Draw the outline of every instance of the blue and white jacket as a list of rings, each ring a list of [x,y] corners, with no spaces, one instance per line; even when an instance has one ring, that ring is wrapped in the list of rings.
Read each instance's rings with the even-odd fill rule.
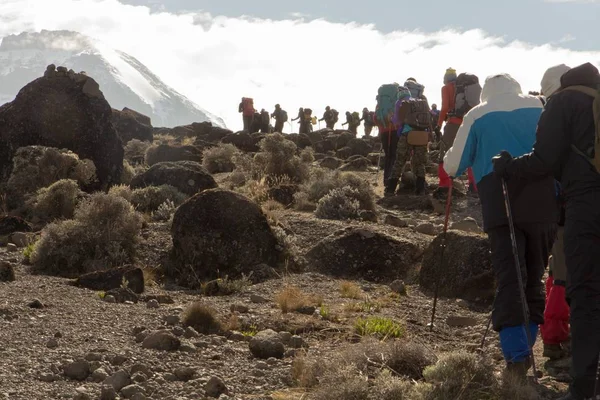
[[[505,150],[515,157],[531,152],[536,136],[536,127],[544,106],[537,97],[523,95],[519,83],[506,73],[488,77],[482,91],[480,104],[472,109],[465,117],[455,139],[453,147],[449,149],[444,159],[444,169],[452,178],[461,175],[467,168],[472,167],[481,200],[485,230],[507,224],[501,182],[493,173],[492,157]],[[507,182],[515,222],[529,223],[544,222],[556,222],[556,203],[554,193],[554,185],[552,177],[545,177],[539,180],[527,182],[516,179]]]

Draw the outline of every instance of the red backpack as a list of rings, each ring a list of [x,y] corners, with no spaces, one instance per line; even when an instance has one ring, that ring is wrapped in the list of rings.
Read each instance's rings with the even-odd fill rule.
[[[251,98],[243,98],[242,100],[243,116],[250,117],[250,116],[254,116],[255,110],[253,104],[253,99]]]

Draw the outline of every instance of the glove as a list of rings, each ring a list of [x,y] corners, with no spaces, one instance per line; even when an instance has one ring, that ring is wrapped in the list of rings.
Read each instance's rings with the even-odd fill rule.
[[[512,156],[508,151],[503,151],[494,157],[492,159],[494,174],[498,177],[502,179],[508,179],[509,177],[508,169],[513,160]]]

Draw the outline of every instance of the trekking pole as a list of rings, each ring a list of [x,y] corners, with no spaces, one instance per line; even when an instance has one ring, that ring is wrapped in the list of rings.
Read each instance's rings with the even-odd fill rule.
[[[520,291],[520,295],[525,328],[532,365],[532,368],[534,376],[534,382],[537,382],[537,371],[533,349],[533,339],[529,327],[530,322],[528,304],[527,306],[525,291],[522,277],[515,231],[506,181],[503,177],[502,182],[502,188],[507,217],[509,224],[512,248],[517,275],[517,279]]]
[[[444,256],[445,250],[447,246],[447,233],[450,213],[451,207],[453,186],[451,181],[448,191],[446,205],[445,218],[443,230],[442,245],[440,259],[440,268],[443,268],[444,262]],[[431,331],[433,331],[434,326],[434,322],[437,304],[439,293],[440,280],[441,275],[441,271],[436,274],[436,278],[434,289],[434,298],[432,310],[431,321],[429,325]]]
[[[492,314],[490,314],[486,329],[482,338],[480,349],[483,350],[485,343],[485,341],[490,329],[492,321]]]
[[[376,177],[375,186],[378,186],[378,178],[380,170],[381,158],[382,154],[384,151],[384,146],[382,141],[378,158],[377,169]],[[390,136],[388,139],[388,153],[389,155],[389,150],[391,138]],[[383,133],[380,129],[380,135],[384,134]],[[385,120],[384,123],[384,130],[386,129],[385,126]],[[384,180],[384,187],[386,183]],[[379,131],[379,126],[378,129]],[[384,168],[385,170],[385,165]]]

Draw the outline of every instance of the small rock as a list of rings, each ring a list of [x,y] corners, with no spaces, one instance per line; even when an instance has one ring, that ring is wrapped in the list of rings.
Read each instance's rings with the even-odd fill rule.
[[[151,299],[146,303],[147,307],[147,308],[152,309],[156,309],[160,307],[160,306],[159,302],[155,299]]]
[[[136,372],[138,373],[134,373],[131,377],[131,380],[136,383],[142,383],[147,381],[148,379],[148,378],[145,374],[141,372]]]
[[[219,378],[215,377],[211,377],[206,384],[204,389],[207,396],[215,398],[219,398],[223,394],[227,394],[228,390],[224,382]]]
[[[43,303],[38,299],[33,299],[28,305],[28,307],[35,309],[42,309],[45,307]]]
[[[30,234],[28,234],[24,232],[14,232],[14,233],[10,235],[10,239],[13,244],[20,248],[24,248],[28,246],[32,241],[31,237],[30,239]]]
[[[77,393],[73,396],[73,400],[91,400],[91,396],[89,394],[81,392],[78,393]]]
[[[313,315],[315,312],[316,311],[316,307],[312,306],[304,306],[294,310],[298,313],[306,315]]]
[[[63,335],[62,334],[60,331],[56,331],[58,332],[55,332],[54,337],[57,338],[62,338]]]
[[[43,373],[39,375],[38,379],[43,382],[53,382],[59,379],[59,377],[52,373]]]
[[[231,312],[243,313],[247,313],[249,312],[249,308],[246,305],[237,303],[239,304],[232,304],[230,308]]]
[[[272,366],[278,364],[279,360],[275,358],[271,357],[272,358],[267,359],[267,364]]]
[[[392,291],[393,292],[398,294],[405,295],[407,294],[406,287],[405,283],[401,280],[394,280],[389,286]]]
[[[448,316],[446,320],[447,325],[451,327],[467,327],[476,326],[478,323],[476,319],[471,317],[461,316]]]
[[[280,338],[276,332],[272,330],[265,330],[260,332],[250,340],[249,347],[250,351],[256,358],[267,359],[271,357],[279,358],[283,358],[285,350],[284,346]]]
[[[418,225],[417,225],[415,229],[416,232],[421,233],[426,235],[435,236],[436,234],[436,230],[435,226],[431,223],[422,223]]]
[[[135,337],[135,339],[136,343],[140,343],[142,342],[149,336],[150,332],[146,331],[145,331],[138,333]]]
[[[99,382],[104,382],[109,376],[109,375],[105,370],[104,368],[99,368],[94,371],[93,372],[91,376],[94,382],[101,383]]]
[[[140,333],[145,331],[146,329],[146,327],[141,326],[137,326],[133,328],[132,333],[135,336]]]
[[[64,367],[63,372],[66,377],[70,379],[81,381],[85,380],[90,374],[90,367],[88,361],[84,360],[79,360],[66,364]]]
[[[291,358],[295,357],[298,351],[297,349],[290,349],[286,351],[284,355],[285,358]]]
[[[152,377],[153,373],[150,367],[144,364],[138,363],[139,364],[134,364],[131,368],[131,374],[141,373],[143,374],[148,378]]]
[[[198,351],[195,345],[186,341],[182,341],[180,346],[179,351],[189,353],[195,353]]]
[[[256,304],[267,303],[269,302],[269,300],[261,296],[254,294],[253,293],[250,297],[250,300],[251,302]]]
[[[105,295],[103,300],[108,303],[116,303],[116,298],[114,296],[110,295]]]
[[[466,300],[462,299],[457,299],[456,302],[457,305],[462,308],[467,309],[469,308],[469,304]]]
[[[85,359],[88,361],[102,361],[102,355],[98,353],[94,353],[93,352],[86,354]]]
[[[475,219],[471,217],[468,217],[463,220],[452,224],[451,223],[450,230],[457,230],[474,233],[482,233],[482,230]]]
[[[0,261],[0,282],[11,282],[15,281],[16,278],[13,264],[4,261]]]
[[[359,212],[359,216],[362,221],[378,223],[378,216],[376,212],[375,211],[367,210],[362,210]]]
[[[13,243],[8,243],[6,247],[7,247],[7,251],[10,253],[13,253],[18,252],[18,246]]]
[[[151,349],[167,351],[173,351],[178,350],[181,344],[180,340],[169,331],[156,331],[145,338],[142,343],[142,347],[147,349]]]
[[[171,331],[175,336],[180,337],[184,335],[185,331],[182,327],[178,326],[175,326]]]
[[[131,399],[134,395],[141,393],[143,393],[143,388],[136,384],[132,384],[124,387],[120,391],[123,397],[127,399]]]
[[[289,332],[285,331],[282,331],[278,333],[278,335],[280,339],[285,345],[289,345],[290,342],[293,335]]]
[[[386,215],[384,222],[385,224],[401,228],[404,228],[409,226],[407,221],[398,217],[391,215]]]
[[[165,316],[164,319],[165,323],[170,326],[178,325],[180,322],[180,317],[177,315],[167,315],[169,316]]]
[[[241,342],[246,341],[246,336],[241,333],[236,331],[231,331],[233,332],[230,332],[228,339],[235,342]]]
[[[172,373],[164,373],[162,376],[165,381],[170,382],[174,382],[178,380],[178,378]]]
[[[268,370],[269,368],[269,364],[267,362],[263,361],[258,361],[255,365],[256,368],[262,370]]]
[[[266,375],[265,371],[259,370],[261,369],[256,369],[251,372],[251,375],[254,377],[264,377]]]
[[[127,357],[122,355],[114,355],[110,361],[113,366],[119,366],[123,364],[127,361]]]
[[[58,347],[59,345],[58,340],[55,338],[50,338],[46,344],[46,347],[50,349],[53,349]]]
[[[104,381],[104,385],[112,385],[116,392],[119,392],[123,388],[131,384],[130,375],[124,370],[119,370],[112,375]]]
[[[307,345],[303,338],[301,336],[295,335],[291,337],[290,343],[290,347],[297,349],[305,347],[307,347]]]
[[[183,334],[184,338],[191,339],[199,337],[199,333],[193,328],[194,327],[188,326],[185,330]]]
[[[180,367],[176,369],[175,368],[174,374],[177,378],[178,380],[186,382],[192,380],[196,372],[197,371],[193,368],[189,367]]]
[[[117,396],[117,392],[115,390],[112,386],[103,386],[101,390],[100,400],[115,400]]]

